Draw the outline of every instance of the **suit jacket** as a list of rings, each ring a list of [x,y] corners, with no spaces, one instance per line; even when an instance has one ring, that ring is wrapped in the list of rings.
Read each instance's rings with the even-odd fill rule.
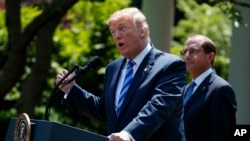
[[[134,78],[129,88],[119,115],[118,117],[115,110],[115,94],[118,81],[122,68],[126,61],[126,58],[121,58],[114,61],[109,64],[106,69],[104,88],[104,93],[100,96],[96,96],[76,86],[73,87],[64,103],[79,113],[89,117],[94,117],[100,120],[103,120],[107,122],[107,135],[124,130],[131,134],[136,141],[147,140],[168,141],[180,141],[184,140],[183,105],[183,98],[181,89],[185,86],[185,76],[186,74],[184,61],[178,57],[158,50],[153,47],[143,60],[135,74]]]
[[[187,141],[229,141],[231,131],[233,127],[236,123],[236,99],[235,94],[230,84],[223,79],[219,76],[213,73],[208,76],[204,80],[198,87],[184,107],[184,113],[185,133]],[[185,90],[186,91],[188,85]]]

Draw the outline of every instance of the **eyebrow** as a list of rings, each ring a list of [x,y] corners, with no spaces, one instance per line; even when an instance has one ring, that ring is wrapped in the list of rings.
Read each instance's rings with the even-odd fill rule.
[[[110,29],[116,29],[118,27],[125,25],[124,23],[120,23],[116,26],[110,26]]]

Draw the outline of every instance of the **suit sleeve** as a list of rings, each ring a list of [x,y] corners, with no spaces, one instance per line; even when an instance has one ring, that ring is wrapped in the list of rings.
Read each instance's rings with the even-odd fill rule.
[[[103,96],[96,96],[93,94],[88,92],[81,88],[77,85],[75,85],[71,90],[68,95],[67,99],[63,99],[62,104],[73,111],[74,112],[82,116],[91,117],[97,119],[101,121],[105,121],[106,119],[105,108],[104,103]]]
[[[211,136],[211,140],[215,141],[216,140],[230,140],[230,134],[232,129],[231,129],[236,123],[235,115],[236,111],[236,100],[234,92],[230,85],[224,85],[224,86],[214,89],[213,98],[212,96],[211,108],[209,109],[213,110],[209,113],[212,113],[210,118],[211,118],[211,130],[212,135]]]

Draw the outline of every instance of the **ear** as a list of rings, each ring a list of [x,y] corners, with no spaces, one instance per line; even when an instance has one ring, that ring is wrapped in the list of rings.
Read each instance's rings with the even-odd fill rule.
[[[215,56],[216,55],[212,52],[208,54],[208,59],[211,63],[213,59],[214,61]]]
[[[146,35],[146,30],[143,26],[141,29],[140,27],[139,35],[140,33],[140,37],[144,38]]]

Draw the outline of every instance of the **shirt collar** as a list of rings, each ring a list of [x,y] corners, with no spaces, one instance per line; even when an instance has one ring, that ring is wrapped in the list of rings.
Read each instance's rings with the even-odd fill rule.
[[[212,68],[210,68],[208,69],[200,75],[194,80],[192,80],[196,82],[194,83],[198,84],[195,86],[199,86],[206,77],[213,72]]]
[[[151,49],[152,47],[149,42],[146,47],[132,60],[136,63],[136,65],[142,64],[141,63],[144,58],[148,53]]]

